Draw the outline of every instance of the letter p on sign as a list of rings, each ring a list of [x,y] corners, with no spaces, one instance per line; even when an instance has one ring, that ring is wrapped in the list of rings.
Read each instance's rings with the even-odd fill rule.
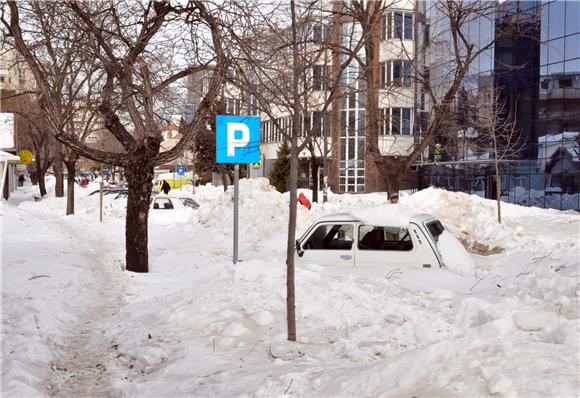
[[[217,163],[232,163],[236,164],[257,163],[261,161],[260,146],[260,118],[257,116],[234,116],[218,115],[216,119],[216,159]]]
[[[245,147],[249,144],[250,138],[250,131],[247,125],[242,123],[237,123],[231,122],[227,124],[227,153],[228,157],[235,157],[235,148],[241,148]],[[241,137],[238,139],[236,139],[236,134],[237,131],[241,132]]]

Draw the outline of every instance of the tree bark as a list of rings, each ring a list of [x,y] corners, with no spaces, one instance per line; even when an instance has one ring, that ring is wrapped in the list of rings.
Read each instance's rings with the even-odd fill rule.
[[[291,0],[290,5],[292,29],[293,75],[292,87],[293,95],[293,121],[290,140],[291,148],[291,157],[289,183],[289,214],[286,265],[287,263],[287,328],[289,341],[296,341],[297,337],[296,328],[295,301],[295,244],[296,230],[297,208],[297,190],[298,168],[298,141],[300,121],[300,108],[299,85],[300,74],[299,61],[299,52],[297,36],[295,1]]]
[[[53,165],[53,169],[55,176],[56,180],[55,187],[55,197],[64,197],[64,185],[63,168],[62,151],[59,144],[59,147],[56,152]]]
[[[126,267],[127,271],[146,273],[149,271],[148,264],[148,217],[154,174],[154,163],[141,155],[141,158],[131,159],[131,163],[125,170],[128,183],[128,194],[126,220]]]
[[[40,164],[40,162],[36,162],[36,171],[38,179],[38,181],[40,196],[43,197],[47,194],[45,183],[45,176],[46,170],[44,170]]]
[[[501,179],[499,171],[499,163],[496,158],[495,163],[495,169],[496,185],[496,189],[497,211],[497,215],[498,223],[501,224]],[[497,157],[497,152],[496,155]]]
[[[228,175],[226,171],[222,170],[220,173],[222,181],[223,188],[224,192],[226,192],[228,187]]]
[[[74,192],[75,186],[76,164],[76,159],[70,159],[65,162],[66,168],[68,173],[67,178],[67,204],[66,215],[74,214]]]

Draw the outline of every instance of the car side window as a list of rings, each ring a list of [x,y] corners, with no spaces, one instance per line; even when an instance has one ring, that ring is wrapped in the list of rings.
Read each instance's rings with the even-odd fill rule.
[[[361,225],[359,228],[358,247],[361,250],[392,251],[409,251],[413,249],[413,244],[409,232],[406,228],[394,227],[381,227],[365,225]]]
[[[354,239],[353,238],[353,226],[350,224],[328,224],[317,227],[316,229],[310,236],[303,246],[303,250],[351,250]]]
[[[442,234],[444,230],[443,226],[439,220],[435,220],[430,222],[426,224],[426,226],[429,232],[435,241],[436,242],[438,242],[438,237]]]

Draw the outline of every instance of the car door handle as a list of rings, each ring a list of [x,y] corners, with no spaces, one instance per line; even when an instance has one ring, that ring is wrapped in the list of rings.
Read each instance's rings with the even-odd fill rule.
[[[344,260],[348,260],[352,259],[352,256],[350,255],[341,255],[340,258]]]

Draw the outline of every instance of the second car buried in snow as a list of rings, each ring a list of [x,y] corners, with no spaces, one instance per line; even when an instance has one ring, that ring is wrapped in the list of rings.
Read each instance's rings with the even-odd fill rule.
[[[192,199],[185,197],[183,198],[163,195],[163,196],[158,195],[152,199],[151,204],[151,210],[163,210],[182,209],[186,209],[190,208],[195,210],[199,208],[199,204]]]

